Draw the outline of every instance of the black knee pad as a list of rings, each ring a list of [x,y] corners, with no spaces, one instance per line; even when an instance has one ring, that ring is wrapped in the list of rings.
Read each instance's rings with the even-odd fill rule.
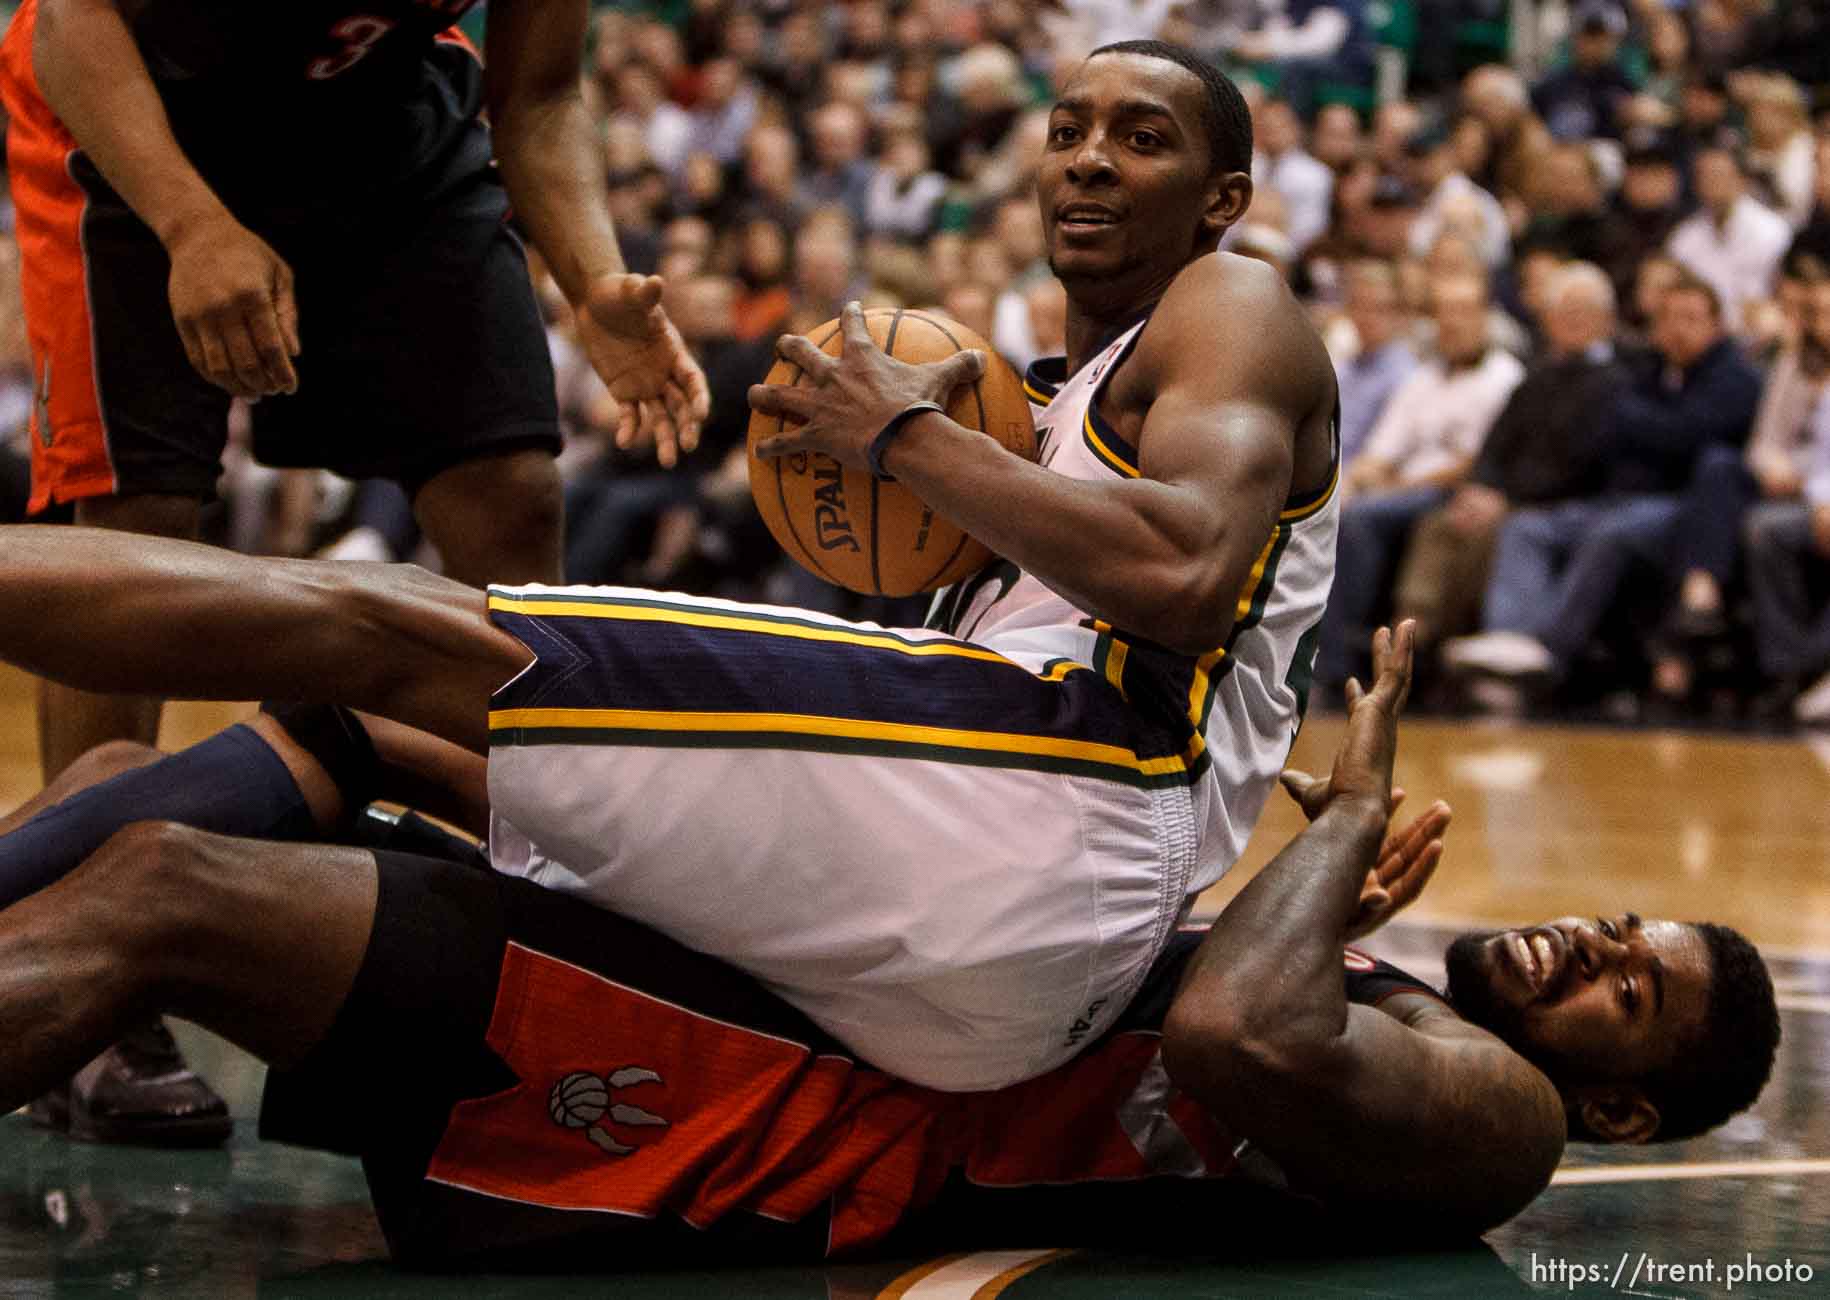
[[[338,705],[266,701],[261,704],[261,712],[273,718],[325,770],[342,795],[346,809],[360,810],[378,796],[382,765],[369,734],[353,712]]]

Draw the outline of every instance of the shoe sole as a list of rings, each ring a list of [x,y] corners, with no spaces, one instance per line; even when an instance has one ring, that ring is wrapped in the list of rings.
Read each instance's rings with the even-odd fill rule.
[[[76,1140],[96,1144],[183,1148],[216,1146],[225,1143],[233,1132],[233,1118],[226,1115],[177,1116],[167,1117],[147,1116],[124,1120],[100,1120],[72,1108],[66,1097],[54,1094],[35,1100],[28,1108],[28,1115],[34,1124]]]

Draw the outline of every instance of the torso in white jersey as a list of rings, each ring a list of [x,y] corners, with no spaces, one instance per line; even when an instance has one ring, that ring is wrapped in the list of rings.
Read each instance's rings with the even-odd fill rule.
[[[1337,463],[1323,491],[1287,500],[1240,593],[1227,642],[1198,657],[1171,651],[1096,619],[1017,566],[1002,561],[937,596],[928,625],[989,647],[1039,672],[1060,659],[1088,665],[1117,685],[1134,708],[1177,729],[1186,741],[1177,778],[1190,782],[1200,842],[1191,894],[1211,885],[1239,858],[1284,762],[1306,709],[1319,626],[1332,582],[1339,509]],[[1083,481],[1139,476],[1138,453],[1099,415],[1098,397],[1141,338],[1148,317],[1128,328],[1070,377],[1063,357],[1037,362],[1026,377],[1042,465]]]

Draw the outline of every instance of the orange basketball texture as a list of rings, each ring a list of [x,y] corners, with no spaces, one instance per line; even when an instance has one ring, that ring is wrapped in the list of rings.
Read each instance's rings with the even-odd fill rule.
[[[776,540],[792,558],[825,580],[864,594],[902,596],[936,589],[970,575],[993,557],[989,549],[936,513],[900,483],[879,481],[865,469],[848,469],[824,454],[801,452],[768,460],[754,455],[757,440],[780,432],[784,418],[753,413],[748,427],[750,484],[758,510]],[[892,356],[915,365],[942,360],[961,350],[979,349],[989,358],[986,373],[976,384],[957,390],[946,411],[950,418],[965,427],[988,433],[1009,450],[1032,460],[1036,454],[1034,429],[1020,377],[975,332],[934,312],[876,308],[865,313],[872,340]],[[839,355],[842,338],[839,321],[833,319],[808,336],[828,354]],[[778,359],[765,380],[770,384],[801,384],[805,375],[798,366]]]

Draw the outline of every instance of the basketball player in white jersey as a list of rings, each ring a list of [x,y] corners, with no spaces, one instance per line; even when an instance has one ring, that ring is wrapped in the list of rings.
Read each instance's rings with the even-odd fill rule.
[[[1284,285],[1260,265],[1213,251],[1249,203],[1250,119],[1235,87],[1171,46],[1125,44],[1091,55],[1055,107],[1039,187],[1052,258],[1071,296],[1069,372],[1041,417],[1047,465],[1032,465],[924,410],[981,373],[976,353],[913,368],[871,349],[852,309],[843,357],[802,390],[756,389],[753,404],[808,420],[773,451],[811,447],[892,473],[1011,561],[940,605],[947,628],[885,630],[799,611],[614,588],[497,588],[484,595],[405,567],[294,565],[147,541],[128,564],[99,562],[106,541],[81,530],[7,529],[0,546],[0,657],[85,689],[333,701],[390,717],[489,756],[490,852],[497,869],[597,903],[749,971],[868,1061],[915,1083],[957,1091],[1001,1087],[1051,1070],[1104,1031],[1136,992],[1196,893],[1238,856],[1300,721],[1315,627],[1326,597],[1335,521],[1332,369]],[[809,366],[806,346],[788,339],[782,353]]]

